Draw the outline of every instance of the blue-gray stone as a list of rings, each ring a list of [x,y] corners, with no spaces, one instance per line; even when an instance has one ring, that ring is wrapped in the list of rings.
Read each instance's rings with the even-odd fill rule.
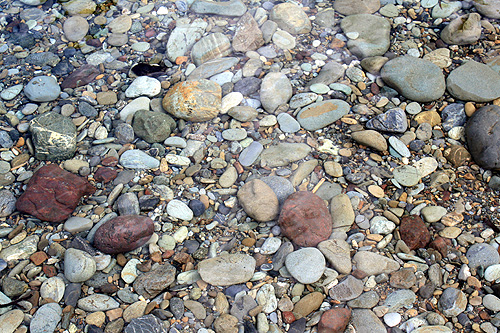
[[[158,168],[160,164],[158,160],[142,151],[138,150],[128,150],[123,153],[120,158],[120,163],[123,167],[133,169],[149,169]]]
[[[39,76],[30,80],[28,84],[24,87],[24,92],[28,99],[35,102],[49,102],[54,100],[58,98],[61,91],[60,87],[55,78],[48,76]]]
[[[297,120],[303,128],[310,131],[314,131],[325,127],[333,123],[338,120],[343,116],[349,113],[351,107],[344,101],[335,99],[320,102],[316,102],[301,110],[297,116]]]
[[[480,266],[486,268],[492,265],[500,263],[500,256],[497,250],[492,246],[488,244],[484,243],[479,243],[471,246],[467,252],[466,256],[469,261],[469,268],[476,268]]]
[[[466,116],[463,104],[455,103],[449,105],[444,108],[441,114],[443,121],[442,126],[445,131],[450,131],[453,127],[462,126],[466,123]]]
[[[263,145],[256,141],[254,141],[246,148],[240,153],[239,160],[240,164],[244,166],[249,166],[253,164],[257,159],[263,150]]]
[[[378,115],[367,122],[366,125],[367,128],[387,132],[400,133],[404,133],[408,127],[406,115],[404,111],[400,108],[394,108],[389,110],[382,114]]]
[[[277,120],[279,124],[281,130],[286,133],[294,133],[300,130],[300,124],[290,115],[286,113],[281,113],[277,116]]]
[[[56,303],[49,303],[40,307],[35,313],[30,323],[30,333],[51,333],[55,331],[57,325],[61,319],[62,314],[62,310],[60,306]]]

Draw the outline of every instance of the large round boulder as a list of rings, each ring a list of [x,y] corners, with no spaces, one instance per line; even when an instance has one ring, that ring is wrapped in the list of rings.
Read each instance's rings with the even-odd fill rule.
[[[469,151],[476,163],[486,169],[492,169],[496,170],[500,169],[500,107],[495,105],[488,105],[490,106],[485,106],[476,111],[466,124],[465,130]]]

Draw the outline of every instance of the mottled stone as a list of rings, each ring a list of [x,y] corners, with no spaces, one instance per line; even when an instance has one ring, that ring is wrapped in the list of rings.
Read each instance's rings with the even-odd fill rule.
[[[198,265],[198,270],[203,280],[204,281],[215,286],[225,286],[248,282],[254,274],[256,262],[254,258],[245,254],[238,253],[236,254],[222,254],[219,256],[201,261]]]
[[[145,216],[125,215],[127,216],[120,216],[110,220],[101,225],[97,230],[94,237],[94,246],[101,251],[105,253],[112,254],[126,252],[130,251],[145,244],[151,237],[154,231],[154,225],[152,220]]]
[[[76,127],[71,120],[71,119],[55,112],[48,112],[35,118],[31,121],[29,129],[32,135],[33,143],[35,147],[35,157],[40,160],[48,160],[53,161],[58,160],[62,160],[70,158],[75,154],[76,148]]]
[[[402,239],[405,243],[411,250],[415,250],[420,248],[424,248],[430,241],[431,236],[425,224],[420,217],[416,216],[406,216],[401,219],[399,230]]]
[[[175,281],[176,271],[175,267],[169,264],[162,264],[155,267],[150,271],[140,275],[135,280],[133,286],[135,291],[146,298],[153,298],[160,294],[163,290],[167,288]]]

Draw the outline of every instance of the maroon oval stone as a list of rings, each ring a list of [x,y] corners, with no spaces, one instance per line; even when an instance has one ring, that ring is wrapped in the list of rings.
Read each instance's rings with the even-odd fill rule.
[[[99,250],[105,253],[112,254],[121,253],[131,251],[145,244],[150,238],[154,231],[154,223],[149,217],[136,215],[128,215],[126,216],[120,216],[106,222],[97,229],[94,238],[94,246]]]
[[[343,333],[348,324],[351,316],[351,310],[347,308],[334,308],[324,312],[322,316],[318,325],[318,333]]]
[[[424,248],[429,242],[431,237],[430,233],[422,219],[417,216],[414,215],[410,216],[406,216],[401,219],[400,232],[401,238],[411,250],[415,250],[420,248]]]
[[[311,192],[304,191],[294,193],[287,198],[283,205],[279,219],[279,223],[284,235],[294,242],[296,245],[307,247],[315,246],[322,241],[328,239],[332,232],[332,219],[327,207],[322,199]]]
[[[95,173],[94,175],[94,179],[98,182],[108,183],[116,178],[118,173],[117,171],[111,168],[107,167],[99,167]]]

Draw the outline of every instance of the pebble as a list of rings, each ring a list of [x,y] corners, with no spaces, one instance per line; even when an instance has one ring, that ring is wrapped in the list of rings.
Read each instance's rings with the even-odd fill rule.
[[[83,282],[89,279],[93,276],[96,271],[96,265],[95,261],[90,254],[81,250],[70,248],[65,251],[64,258],[65,265],[64,266],[64,274],[67,279],[71,282]]]
[[[488,244],[482,243],[478,243],[480,244],[475,244],[470,247],[467,252],[466,256],[469,262],[468,264],[470,268],[476,268],[479,266],[486,268],[492,265],[497,265],[500,261],[500,256],[494,247]]]
[[[325,270],[326,264],[325,258],[319,250],[315,248],[310,247],[298,250],[291,253],[286,257],[285,264],[291,275],[301,283],[306,284],[311,284],[319,280]]]
[[[246,282],[250,280],[254,273],[256,262],[252,257],[242,254],[224,254],[217,257],[201,261],[198,266],[198,270],[201,277],[206,282],[216,286],[224,286],[237,284]]]
[[[37,333],[51,332],[55,331],[58,324],[61,319],[62,315],[62,310],[60,306],[56,303],[49,303],[41,306],[37,311],[31,320],[29,327],[30,332]]]
[[[193,212],[188,206],[188,205],[183,202],[179,200],[172,200],[168,203],[167,208],[167,213],[171,216],[182,220],[189,221],[193,219]]]

